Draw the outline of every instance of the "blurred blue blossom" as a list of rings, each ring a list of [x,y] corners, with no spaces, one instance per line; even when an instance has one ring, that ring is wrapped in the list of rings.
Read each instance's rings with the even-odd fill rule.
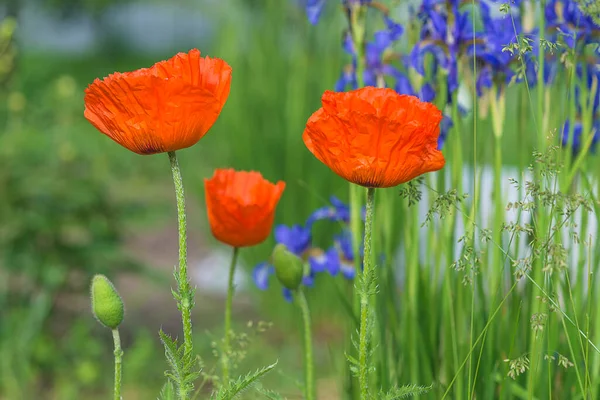
[[[277,244],[284,244],[289,251],[302,258],[310,248],[312,239],[310,229],[299,225],[288,226],[286,225],[277,225],[274,234]],[[265,291],[268,287],[270,277],[275,271],[273,266],[266,261],[255,266],[252,273],[253,280],[258,288]],[[311,285],[313,277],[309,275],[303,279],[303,284]]]
[[[590,148],[591,152],[595,152],[596,146],[600,138],[600,58],[593,63],[579,63],[576,68],[576,73],[579,80],[575,88],[575,98],[577,110],[577,117],[571,128],[571,121],[567,120],[563,126],[561,134],[561,142],[564,147],[568,146],[570,137],[570,131],[572,128],[572,150],[574,154],[578,154],[584,144],[583,138],[584,134],[584,125],[581,119],[584,107],[591,107],[591,115],[592,119],[591,130],[594,131]],[[585,86],[585,90],[588,91],[595,87],[595,93],[587,92],[588,96],[583,96],[583,90],[582,85]]]
[[[463,55],[472,55],[474,51],[481,51],[475,47],[480,47],[483,34],[474,30],[472,23],[472,17],[470,13],[459,9],[460,1],[456,0],[449,1],[433,0],[424,0],[417,15],[422,23],[420,39],[415,45],[410,55],[410,64],[421,76],[426,76],[425,63],[425,57],[429,54],[433,56],[431,67],[432,74],[436,75],[439,67],[448,73],[448,93],[454,93],[458,88],[458,66],[459,58]],[[482,14],[489,13],[488,6],[481,2]]]
[[[348,223],[350,219],[350,211],[349,206],[344,203],[335,196],[331,196],[330,199],[331,205],[327,206],[321,207],[314,211],[309,217],[307,221],[307,226],[311,229],[313,223],[319,220],[341,221],[342,222]]]
[[[324,6],[327,0],[300,0],[300,3],[304,6],[307,16],[307,18],[312,25],[316,25],[318,22]],[[341,4],[345,7],[348,8],[356,4],[367,4],[371,2],[371,0],[341,0]]]
[[[584,45],[593,43],[598,44],[600,35],[600,27],[596,25],[592,18],[582,13],[576,1],[572,0],[550,0],[546,2],[546,6],[544,11],[550,35],[549,39],[555,41],[559,36],[562,37],[566,45],[573,49],[579,43]]]
[[[344,229],[341,234],[336,235],[334,238],[334,243],[339,252],[340,260],[339,268],[343,276],[348,279],[354,279],[356,272],[354,264],[354,255],[352,243],[352,232],[348,229]],[[361,244],[360,252],[361,251],[360,255],[362,256],[363,248]]]
[[[400,39],[404,31],[403,27],[384,14],[383,18],[387,29],[374,32],[373,40],[365,43],[365,70],[363,76],[365,86],[378,86],[379,81],[382,80],[387,76],[395,78],[402,74],[399,70],[392,66],[390,62],[393,58],[393,54],[391,54],[391,49],[395,42]],[[350,32],[346,32],[344,35],[342,46],[345,51],[352,56],[352,65],[345,68],[335,86],[336,91],[343,91],[348,87],[354,90],[357,86],[357,81],[355,72],[357,61],[357,53]]]
[[[311,244],[311,236],[310,227],[306,227],[299,225],[294,225],[290,227],[283,225],[278,225],[275,229],[274,235],[277,243],[285,245],[289,251],[300,257],[308,250]]]
[[[309,217],[305,225],[279,225],[275,227],[274,234],[276,242],[283,244],[293,253],[305,261],[305,275],[302,281],[303,286],[313,287],[315,278],[320,272],[333,276],[340,274],[347,279],[353,279],[355,275],[354,260],[352,248],[352,234],[348,227],[350,216],[349,206],[334,196],[330,196],[330,205],[316,209]],[[312,245],[312,231],[314,223],[321,220],[343,223],[341,233],[334,236],[330,247],[326,251]],[[261,290],[266,290],[269,285],[269,280],[275,271],[273,266],[267,262],[262,262],[255,266],[252,273],[252,277],[257,287]],[[292,295],[290,291],[284,288],[283,295],[286,300],[291,301]],[[363,207],[361,215],[363,219],[365,211]]]
[[[577,120],[573,125],[573,137],[571,145],[574,156],[581,151],[582,145],[586,144],[583,141],[583,125],[581,121]],[[593,135],[592,140],[590,147],[590,152],[595,153],[596,148],[597,144],[600,139],[600,119],[596,119],[592,126]],[[562,146],[566,148],[569,144],[570,122],[568,119],[563,126],[561,137]]]
[[[484,35],[480,36],[481,42],[475,55],[479,65],[475,83],[478,96],[482,95],[484,91],[496,84],[500,90],[511,82],[519,82],[526,78],[531,86],[535,85],[536,78],[536,47],[529,52],[520,55],[517,47],[511,50],[511,46],[519,46],[519,36],[523,36],[533,43],[533,36],[537,34],[537,30],[525,33],[521,25],[520,19],[512,16],[505,16],[498,18],[491,18],[489,13],[482,13],[482,19],[486,30]]]

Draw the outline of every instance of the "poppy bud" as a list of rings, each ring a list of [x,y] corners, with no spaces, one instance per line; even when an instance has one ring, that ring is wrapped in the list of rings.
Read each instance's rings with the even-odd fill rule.
[[[95,275],[92,280],[91,289],[92,311],[97,320],[103,325],[111,329],[115,329],[120,325],[123,320],[124,314],[124,307],[123,302],[119,294],[113,285],[105,275]]]
[[[298,288],[303,278],[304,267],[303,260],[288,250],[284,244],[277,244],[274,249],[272,255],[273,264],[275,268],[275,273],[278,279],[287,289],[294,290]]]

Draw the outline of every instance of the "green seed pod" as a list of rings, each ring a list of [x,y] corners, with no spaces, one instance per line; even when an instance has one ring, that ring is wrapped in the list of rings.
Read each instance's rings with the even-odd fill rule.
[[[275,273],[280,282],[287,288],[291,290],[294,290],[298,288],[303,278],[304,266],[302,259],[292,253],[283,244],[279,244],[275,246],[272,254],[272,258],[275,269]]]
[[[124,314],[124,304],[119,294],[113,285],[105,275],[95,275],[92,280],[91,289],[92,311],[97,320],[103,325],[111,329],[115,329],[120,325],[123,320]]]

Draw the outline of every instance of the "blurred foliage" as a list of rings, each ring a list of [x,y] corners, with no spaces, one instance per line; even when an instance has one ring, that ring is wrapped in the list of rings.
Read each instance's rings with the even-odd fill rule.
[[[96,321],[91,317],[88,292],[92,274],[103,273],[109,276],[128,272],[143,273],[144,269],[122,249],[129,221],[144,214],[137,200],[124,196],[115,184],[115,168],[123,167],[123,163],[114,165],[93,141],[80,136],[78,125],[82,123],[81,87],[71,76],[63,74],[48,80],[28,92],[24,92],[20,70],[13,82],[0,92],[0,191],[0,352],[0,393],[11,399],[47,398],[80,399],[82,394],[110,385],[111,374],[102,371],[111,359],[110,335],[99,334]]]
[[[34,393],[22,392],[34,388],[26,382],[54,381],[53,376],[76,360],[76,371],[84,375],[76,381],[84,385],[98,383],[98,371],[79,371],[78,363],[88,361],[88,366],[94,366],[93,360],[101,354],[101,346],[90,339],[90,326],[94,323],[93,319],[76,321],[81,311],[89,309],[87,295],[89,282],[92,275],[99,272],[111,275],[117,271],[136,271],[140,268],[120,251],[124,233],[123,222],[130,205],[117,202],[111,196],[104,178],[93,174],[88,161],[82,156],[75,153],[69,145],[58,141],[52,135],[25,130],[0,134],[0,235],[0,318],[1,322],[0,339],[5,367],[0,378],[0,386],[10,394],[10,398],[37,398]]]
[[[12,17],[7,17],[0,21],[0,89],[5,87],[15,69],[16,61],[16,53],[17,53],[14,42],[14,36],[17,25],[16,19]]]
[[[596,0],[576,0],[576,1],[584,14],[590,16],[596,24],[600,25],[600,3]]]

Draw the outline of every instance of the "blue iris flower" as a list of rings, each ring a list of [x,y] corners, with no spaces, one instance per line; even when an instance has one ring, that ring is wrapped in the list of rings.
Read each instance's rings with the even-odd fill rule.
[[[422,4],[418,16],[423,22],[420,39],[413,49],[410,56],[410,64],[420,75],[425,76],[425,56],[430,53],[433,57],[432,72],[436,74],[438,67],[448,72],[448,87],[449,93],[454,93],[458,87],[458,65],[459,57],[464,54],[472,55],[475,49],[478,53],[483,33],[474,31],[472,23],[472,17],[468,12],[459,10],[459,0],[447,1],[425,0]],[[489,11],[485,3],[480,3],[483,15]]]
[[[584,143],[582,143],[583,129],[583,125],[580,121],[576,121],[573,125],[573,138],[571,143],[572,147],[573,154],[576,155],[580,152],[581,148]],[[591,142],[590,151],[594,154],[596,149],[597,144],[600,139],[600,120],[596,120],[593,125],[592,130],[594,131],[594,135]],[[568,119],[563,126],[563,128],[561,136],[561,140],[563,147],[567,147],[569,144],[570,122]]]
[[[267,290],[268,288],[269,277],[275,272],[273,266],[266,262],[264,262],[255,266],[252,273],[252,277],[257,287],[261,290]]]
[[[331,205],[327,206],[321,207],[314,211],[309,217],[306,224],[311,229],[313,223],[320,220],[339,221],[343,222],[348,223],[350,219],[350,211],[349,206],[344,203],[335,196],[331,196],[330,201]]]
[[[400,71],[390,64],[384,55],[402,35],[404,31],[403,27],[385,15],[384,20],[387,28],[374,33],[373,40],[365,44],[365,70],[363,76],[365,86],[378,86],[378,79],[383,78],[387,76],[395,78],[402,75]],[[352,65],[344,69],[335,86],[336,91],[343,91],[349,87],[353,89],[357,88],[356,69],[357,60],[356,53],[351,35],[348,31],[344,36],[342,46],[345,51],[352,56]]]
[[[353,279],[355,275],[351,232],[347,227],[350,217],[349,206],[336,197],[331,195],[330,201],[331,205],[319,208],[312,213],[308,219],[306,225],[295,225],[291,226],[283,225],[276,226],[274,235],[277,243],[283,244],[292,252],[306,261],[306,270],[302,282],[302,286],[313,287],[316,276],[321,273],[325,273],[335,277],[339,274],[348,279]],[[333,245],[326,250],[320,249],[312,246],[312,237],[311,232],[314,222],[324,220],[344,223],[344,227],[341,233],[333,237]],[[257,264],[252,273],[253,280],[260,291],[268,289],[270,276],[274,274],[274,267],[267,262]],[[282,296],[288,301],[292,301],[292,293],[284,287]],[[365,211],[363,207],[362,218],[364,219]]]
[[[333,276],[337,275],[340,269],[340,258],[338,252],[336,248],[333,247],[324,252],[318,255],[309,257],[309,261],[311,272],[313,271],[316,273],[323,272],[327,272]]]
[[[572,0],[551,0],[546,3],[545,14],[548,28],[551,34],[549,39],[555,42],[559,35],[562,36],[565,42],[570,48],[574,48],[578,43],[582,43],[583,45],[597,43],[600,35],[600,26],[597,25],[590,16],[583,14],[576,1]]]
[[[312,25],[316,25],[318,22],[324,6],[326,1],[327,0],[301,0],[301,3],[303,3],[307,16],[307,18]],[[342,0],[341,2],[344,7],[348,8],[356,4],[367,4],[371,2],[371,0]]]
[[[343,276],[348,279],[354,279],[356,272],[354,264],[354,255],[352,243],[352,235],[350,229],[344,229],[341,234],[334,236],[334,243],[336,248],[339,252],[340,256],[339,265],[340,270]],[[362,255],[362,245],[361,247],[361,257]]]
[[[578,117],[571,129],[571,121],[567,120],[563,126],[561,137],[562,146],[567,146],[569,142],[569,130],[573,129],[572,150],[574,154],[579,153],[583,144],[582,140],[583,132],[583,125],[580,119],[582,111],[582,104],[591,103],[591,99],[582,97],[582,93],[580,85],[586,85],[587,88],[591,88],[596,80],[596,91],[600,90],[597,85],[600,83],[600,60],[596,60],[596,63],[585,65],[581,63],[576,66],[576,73],[580,82],[576,83],[575,94]],[[594,132],[590,149],[593,153],[600,138],[600,95],[597,91],[594,95],[591,112],[593,120],[592,123],[592,129]],[[593,95],[590,92],[589,96]]]
[[[289,251],[301,257],[310,249],[312,239],[310,229],[299,225],[288,226],[284,225],[277,225],[274,234],[277,244],[284,244]],[[270,276],[274,274],[274,267],[266,261],[255,266],[252,273],[253,280],[258,288],[262,290],[267,290]],[[310,283],[310,278],[305,282]]]
[[[305,0],[305,8],[307,16],[308,21],[313,25],[317,24],[319,19],[322,12],[323,7],[325,3],[325,0]]]
[[[503,49],[508,46],[518,43],[518,36],[523,34],[520,19],[507,16],[493,19],[485,12],[482,18],[486,28],[486,35],[481,37],[482,44],[475,54],[480,66],[477,71],[476,84],[477,95],[481,96],[486,89],[490,89],[494,83],[501,85],[507,85],[513,81],[518,82],[526,78],[531,85],[535,84],[536,77],[535,66],[535,57],[533,52],[526,54],[522,64],[517,52],[511,52]],[[517,75],[516,68],[521,68],[524,62],[525,68],[525,74]],[[527,35],[530,39],[537,31],[533,31]]]
[[[290,227],[285,225],[278,225],[275,229],[274,235],[277,243],[284,244],[290,252],[300,256],[309,249],[311,242],[311,234],[310,227],[306,227],[299,225],[294,225]]]

